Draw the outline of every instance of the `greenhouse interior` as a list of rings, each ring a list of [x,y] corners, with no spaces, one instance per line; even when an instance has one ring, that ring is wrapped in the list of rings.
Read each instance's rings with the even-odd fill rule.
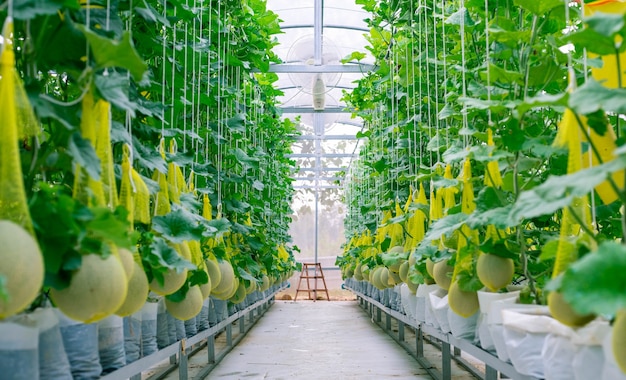
[[[4,380],[300,379],[407,379],[626,380],[626,43],[626,0],[0,0],[0,378]]]

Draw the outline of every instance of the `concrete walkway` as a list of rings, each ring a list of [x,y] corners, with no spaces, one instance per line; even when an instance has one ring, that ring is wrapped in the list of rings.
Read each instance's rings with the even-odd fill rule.
[[[349,379],[432,379],[416,361],[388,335],[371,321],[355,302],[302,301],[294,302],[285,302],[277,301],[241,342],[224,359],[209,375],[210,379],[326,379],[340,380]]]

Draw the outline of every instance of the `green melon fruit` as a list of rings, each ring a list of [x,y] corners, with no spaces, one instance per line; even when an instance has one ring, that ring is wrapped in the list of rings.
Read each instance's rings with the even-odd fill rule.
[[[230,292],[233,286],[235,277],[234,270],[230,262],[226,260],[223,260],[218,263],[220,274],[220,280],[218,285],[214,286],[212,290],[214,294],[218,294],[222,295]]]
[[[265,273],[262,277],[262,283],[260,287],[260,291],[266,291],[270,286],[270,280],[269,278]]]
[[[433,268],[433,277],[437,285],[446,290],[448,290],[451,284],[451,278],[454,268],[447,264],[447,260],[443,260],[436,263]]]
[[[514,261],[510,258],[506,258],[495,255],[482,253],[477,260],[477,274],[480,281],[489,289],[494,292],[510,284],[512,281],[514,274]]]
[[[208,275],[208,272],[205,267],[205,272],[207,272],[208,278],[208,282],[204,284],[199,285],[204,300],[210,296],[212,288],[212,284],[210,275]]]
[[[204,301],[200,287],[197,285],[190,287],[184,299],[178,303],[165,298],[165,305],[168,312],[174,317],[183,321],[191,319],[200,313]]]
[[[426,261],[426,269],[429,276],[434,278],[433,270],[434,268],[435,263],[429,258],[427,258]]]
[[[418,288],[419,284],[416,284],[409,280],[406,283],[411,293],[411,294],[415,294]]]
[[[461,290],[456,280],[450,286],[448,290],[448,299],[451,310],[465,319],[471,316],[479,310],[479,305],[477,292],[470,291],[470,292]]]
[[[417,262],[417,256],[415,252],[415,250],[413,250],[410,254],[408,260],[409,264],[411,267],[415,265]]]
[[[127,249],[123,248],[118,248],[117,251],[118,253],[126,274],[126,277],[130,280],[132,277],[133,271],[135,267],[134,265],[135,263],[132,252]]]
[[[52,288],[50,292],[50,296],[55,305],[66,315],[71,318],[86,323],[96,322],[116,312],[125,301],[128,289],[128,281],[122,264],[117,256],[111,255],[104,259],[100,255],[91,254],[82,256],[81,267],[73,273],[68,287],[60,290]]]
[[[384,289],[385,285],[381,282],[382,267],[378,266],[373,269],[370,274],[370,281],[374,287],[375,287],[380,290]]]
[[[554,318],[565,325],[572,327],[580,327],[585,325],[596,317],[592,314],[588,315],[581,315],[575,311],[563,297],[560,292],[553,291],[549,293],[547,299],[550,312],[553,318]]]
[[[616,317],[613,324],[612,339],[611,343],[612,345],[612,349],[615,359],[615,360],[622,372],[626,374],[626,309],[623,309],[617,312]]]
[[[409,282],[408,281],[408,275],[410,267],[409,261],[404,261],[400,267],[399,272],[399,276],[401,281],[405,283]]]
[[[363,281],[363,275],[361,269],[361,265],[359,264],[357,264],[354,271],[354,278],[358,281]]]
[[[246,287],[244,281],[240,281],[240,283],[235,293],[229,300],[231,302],[235,304],[242,303],[245,299],[247,294]]]
[[[44,264],[41,252],[37,242],[24,228],[8,220],[1,220],[0,226],[0,274],[5,280],[5,289],[8,299],[0,298],[0,319],[6,318],[23,310],[33,302],[39,293],[44,281]]]
[[[385,267],[381,267],[379,271],[379,282],[383,289],[384,288],[388,288],[389,286],[390,277],[390,273],[389,269]]]
[[[389,275],[389,278],[388,283],[389,287],[393,287],[396,285],[401,283],[402,281],[398,273],[390,270],[388,271]]]
[[[134,266],[130,280],[128,282],[128,292],[123,304],[120,307],[115,313],[116,315],[124,317],[132,314],[140,310],[145,303],[149,292],[149,285],[147,277],[141,265],[133,261]]]
[[[221,280],[221,272],[219,267],[219,263],[216,260],[208,259],[206,261],[205,259],[206,267],[207,271],[211,280],[211,284],[212,288],[213,289],[218,286]]]
[[[250,281],[248,286],[246,286],[246,295],[250,294],[255,291],[257,290],[257,282],[255,281]]]
[[[163,275],[163,285],[155,278],[150,282],[150,290],[159,295],[165,296],[174,293],[182,287],[187,278],[188,270],[186,269],[179,271],[169,268]],[[175,246],[175,249],[181,257],[191,262],[191,253],[186,242],[184,242]]]

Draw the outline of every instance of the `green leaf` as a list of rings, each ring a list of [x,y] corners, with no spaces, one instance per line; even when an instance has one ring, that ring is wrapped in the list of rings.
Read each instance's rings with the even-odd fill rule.
[[[466,27],[470,27],[476,25],[475,21],[471,17],[467,8],[461,8],[450,15],[445,21],[446,24],[455,25],[460,25],[464,24]]]
[[[258,280],[253,276],[241,267],[237,267],[237,272],[240,278],[253,282],[257,282]]]
[[[155,237],[151,244],[143,248],[142,253],[143,258],[148,262],[148,266],[153,269],[153,275],[155,270],[162,273],[169,269],[175,270],[179,273],[186,269],[191,270],[196,269],[196,266],[179,255],[178,252],[163,239],[158,237]]]
[[[576,112],[580,114],[589,114],[602,109],[606,111],[623,114],[626,113],[626,89],[610,89],[603,86],[592,78],[589,78],[586,82],[572,93],[569,100],[570,107]]]
[[[123,32],[121,40],[117,41],[106,38],[90,30],[82,25],[77,25],[77,28],[82,31],[88,41],[98,69],[119,67],[128,70],[135,81],[140,82],[147,71],[148,67],[136,51],[131,39],[130,32]]]
[[[626,275],[626,246],[612,241],[602,243],[595,253],[588,254],[573,264],[564,272],[559,289],[565,298],[577,312],[583,314],[594,313],[600,315],[614,315],[617,311],[626,307]]]
[[[570,205],[574,198],[585,196],[591,192],[596,186],[606,180],[610,174],[626,167],[626,159],[619,157],[607,163],[570,174],[562,176],[551,176],[542,184],[528,191],[522,192],[512,208],[509,216],[512,221],[519,221],[523,219],[534,218],[539,216],[552,214],[557,211]]]
[[[556,255],[559,244],[559,240],[552,240],[544,244],[544,245],[541,250],[541,255],[540,253],[539,260],[541,261],[545,261],[552,260],[556,258]]]
[[[353,61],[359,61],[367,57],[367,54],[362,52],[355,51],[353,52],[342,59],[341,58],[341,63],[345,64],[350,62]]]
[[[611,55],[616,53],[616,47],[613,38],[608,38],[590,28],[585,28],[570,34],[565,39],[570,43],[574,44],[577,50],[581,50],[585,49],[589,52],[601,55]]]
[[[615,14],[599,12],[596,12],[590,16],[585,18],[584,20],[588,27],[604,37],[608,37],[612,38],[624,28],[625,24],[624,19],[624,15],[620,14]]]
[[[221,218],[217,219],[213,219],[209,221],[204,220],[203,224],[204,228],[203,237],[208,238],[212,238],[221,236],[226,233],[230,231],[231,223],[225,218]]]
[[[124,215],[118,217],[107,208],[105,207],[98,208],[92,208],[93,215],[93,219],[87,224],[87,228],[90,234],[103,241],[109,241],[120,247],[132,249],[134,245],[129,236],[128,231],[130,230],[130,226]]]
[[[115,106],[122,110],[129,111],[134,118],[137,107],[135,103],[129,99],[130,79],[124,74],[113,71],[100,75],[95,75],[95,85],[102,97]]]
[[[384,265],[389,267],[395,264],[399,261],[408,259],[409,253],[404,251],[400,252],[390,252],[389,251],[382,253],[380,256]]]
[[[469,216],[461,212],[456,214],[448,215],[434,222],[429,229],[426,234],[420,245],[425,244],[430,245],[431,241],[439,239],[443,235],[450,235],[464,224],[465,224]]]
[[[77,0],[21,0],[13,2],[13,18],[20,20],[25,20],[32,19],[39,15],[55,15],[61,8],[79,9],[79,5]]]
[[[170,241],[174,243],[182,243],[183,241],[196,240],[200,240],[203,233],[203,228],[199,224],[197,219],[193,218],[191,214],[180,208],[163,216],[155,216],[152,220],[152,227],[156,233],[157,232]]]
[[[68,153],[74,160],[78,164],[87,172],[92,179],[96,180],[100,180],[101,167],[100,162],[93,147],[89,141],[81,136],[79,132],[74,132],[70,137],[68,144]]]
[[[563,7],[564,5],[563,1],[559,0],[543,0],[539,1],[535,0],[514,0],[514,4],[519,6],[534,14],[542,16],[551,10],[559,6]]]

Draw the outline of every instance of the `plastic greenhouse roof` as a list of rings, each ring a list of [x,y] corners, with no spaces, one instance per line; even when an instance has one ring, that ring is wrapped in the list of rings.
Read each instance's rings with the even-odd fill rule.
[[[293,118],[300,116],[300,127],[302,135],[294,147],[294,156],[302,170],[297,174],[294,188],[337,188],[337,172],[349,166],[353,155],[358,153],[358,141],[355,135],[361,130],[362,120],[353,118],[342,99],[344,91],[349,91],[355,87],[355,81],[361,78],[372,67],[374,60],[365,47],[368,43],[364,36],[369,30],[365,21],[370,16],[353,0],[267,0],[267,8],[280,15],[282,33],[277,36],[279,44],[273,50],[283,62],[271,68],[279,78],[277,85],[285,94],[279,98],[285,117]],[[313,110],[314,84],[318,84],[314,91],[319,92],[319,78],[324,84],[324,110]],[[365,53],[366,57],[359,62],[342,64],[341,60],[356,51]]]

